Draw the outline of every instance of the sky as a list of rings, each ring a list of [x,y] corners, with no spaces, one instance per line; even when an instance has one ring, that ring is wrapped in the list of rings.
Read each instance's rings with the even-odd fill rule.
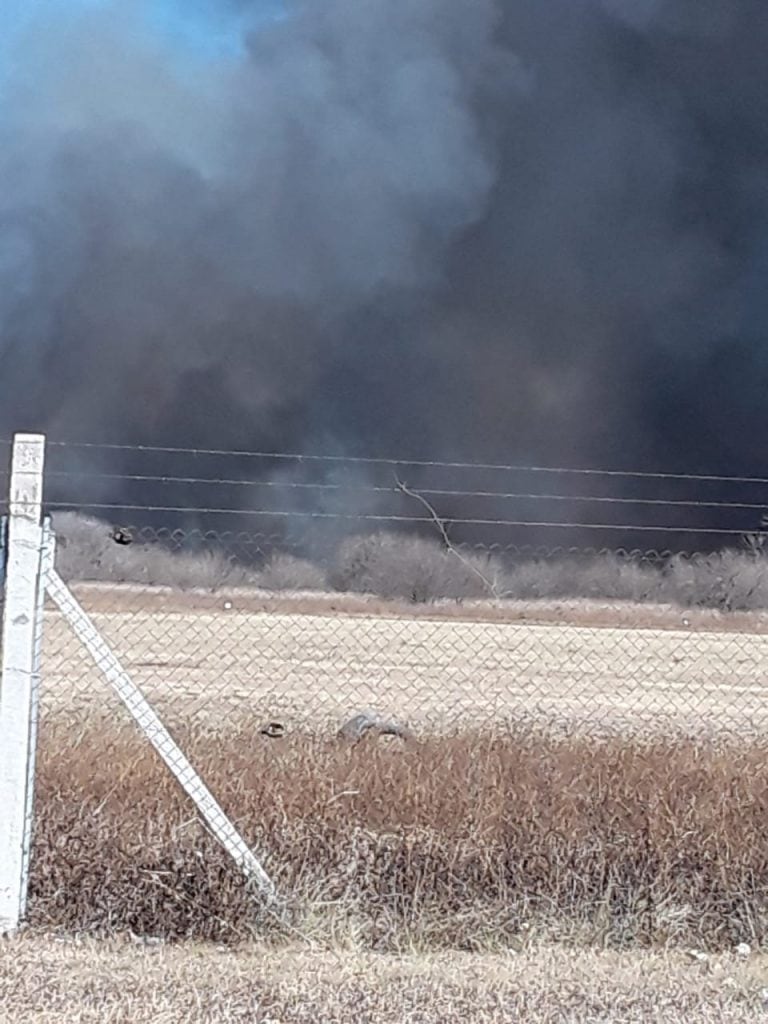
[[[268,21],[280,16],[282,9],[282,0],[258,0],[250,6],[247,19],[240,5],[232,4],[228,11],[212,0],[136,0],[135,5],[142,13],[144,21],[154,29],[158,39],[179,55],[197,59],[214,59],[241,51],[244,29],[257,25],[259,20]],[[111,0],[3,0],[0,4],[0,81],[8,74],[25,33],[45,19],[71,13],[78,9],[107,8]]]

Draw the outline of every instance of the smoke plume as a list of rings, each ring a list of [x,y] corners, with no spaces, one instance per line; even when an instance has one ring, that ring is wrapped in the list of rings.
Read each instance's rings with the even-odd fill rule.
[[[126,1],[33,24],[18,52],[0,114],[0,433],[37,428],[61,438],[246,449],[305,450],[768,475],[763,457],[768,427],[768,9],[763,0],[320,0],[290,0],[283,17],[251,31],[240,52],[203,62],[173,54],[148,31],[136,4]]]

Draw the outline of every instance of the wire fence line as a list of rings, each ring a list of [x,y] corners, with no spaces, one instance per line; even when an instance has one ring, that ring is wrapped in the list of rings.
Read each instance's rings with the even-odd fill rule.
[[[185,517],[184,526],[189,528],[191,517],[221,530],[217,517],[245,517],[264,524],[273,519],[277,530],[285,533],[285,520],[336,520],[344,531],[353,523],[433,527],[433,518],[414,499],[414,493],[434,507],[453,532],[454,539],[524,544],[537,534],[548,544],[567,533],[574,544],[590,546],[596,533],[604,534],[606,547],[626,546],[628,536],[641,538],[643,547],[658,547],[652,536],[676,549],[709,550],[760,527],[768,506],[768,479],[761,477],[505,464],[254,451],[63,442],[48,442],[48,507],[76,509],[115,520],[133,515],[143,524],[161,526],[160,517]]]
[[[383,465],[394,467],[420,467],[482,471],[514,472],[649,479],[706,482],[768,484],[768,478],[749,476],[656,472],[629,470],[542,466],[534,465],[430,460],[402,458],[364,457],[349,455],[306,453],[282,453],[258,451],[173,447],[66,441],[49,441],[49,446],[60,449],[102,451],[121,451],[135,453],[227,457],[280,461]],[[0,444],[10,445],[10,441],[3,440]]]
[[[747,733],[768,726],[765,667],[768,662],[768,561],[764,524],[768,479],[366,459],[50,442],[44,499],[58,539],[57,568],[135,682],[173,728],[259,728],[277,722],[286,731],[332,732],[367,709],[418,734],[530,721],[542,726],[601,732],[623,730]],[[43,721],[120,714],[107,687],[54,607],[46,611],[42,699]],[[591,513],[577,520],[540,513],[572,504]],[[558,480],[537,490],[529,482],[546,473]],[[620,512],[611,522],[602,513],[607,509]],[[487,474],[507,475],[494,486]]]

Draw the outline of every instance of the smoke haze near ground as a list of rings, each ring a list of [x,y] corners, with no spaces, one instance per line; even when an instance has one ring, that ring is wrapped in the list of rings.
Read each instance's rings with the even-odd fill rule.
[[[768,7],[760,0],[448,0],[295,0],[283,18],[252,31],[238,52],[200,62],[173,52],[146,28],[137,5],[125,1],[33,22],[19,46],[0,117],[0,433],[40,428],[59,438],[170,444],[766,474],[768,354]]]

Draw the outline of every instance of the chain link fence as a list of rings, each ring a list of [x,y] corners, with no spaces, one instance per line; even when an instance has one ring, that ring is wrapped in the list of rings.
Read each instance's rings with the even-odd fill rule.
[[[57,568],[132,678],[171,728],[279,730],[331,734],[360,712],[372,712],[417,734],[449,732],[524,722],[559,730],[664,732],[761,731],[768,722],[765,669],[768,659],[768,561],[763,552],[762,501],[721,502],[731,519],[667,526],[656,516],[651,540],[673,530],[686,541],[706,535],[708,551],[620,546],[600,548],[584,543],[585,530],[600,526],[613,538],[643,539],[653,501],[677,515],[681,498],[663,499],[659,480],[653,480],[652,498],[634,498],[637,517],[628,523],[625,499],[613,498],[625,519],[602,523],[582,514],[579,531],[529,514],[532,500],[552,504],[553,493],[460,486],[429,480],[404,484],[406,467],[387,463],[383,477],[341,481],[336,461],[330,475],[295,459],[279,476],[222,472],[223,453],[189,453],[195,469],[180,472],[178,451],[129,449],[132,471],[106,472],[103,458],[115,452],[52,446],[45,494],[58,540]],[[55,608],[47,607],[45,626],[42,719],[78,721],[88,715],[122,715],[108,686]],[[540,544],[549,526],[577,544]],[[158,452],[173,461],[174,473],[156,468]],[[749,511],[738,526],[732,519],[736,507]]]
[[[453,731],[526,719],[557,728],[746,731],[762,728],[767,715],[765,669],[768,659],[768,616],[760,610],[730,610],[655,596],[714,584],[737,591],[747,585],[718,576],[712,557],[663,559],[658,555],[553,553],[545,557],[446,550],[435,541],[375,536],[344,546],[334,562],[311,562],[286,553],[265,537],[216,535],[187,537],[178,531],[158,531],[59,519],[59,564],[73,591],[135,681],[168,722],[216,729],[244,725],[254,730],[275,720],[285,727],[327,733],[367,708],[419,731]],[[106,708],[110,699],[106,686],[59,615],[51,610],[46,620],[43,706],[46,712]],[[493,578],[499,595],[478,595],[475,568]],[[71,534],[88,533],[93,570],[82,564],[83,551]],[[764,568],[745,554],[733,575]],[[622,588],[640,588],[635,599],[613,597]],[[443,599],[442,587],[455,592]]]

